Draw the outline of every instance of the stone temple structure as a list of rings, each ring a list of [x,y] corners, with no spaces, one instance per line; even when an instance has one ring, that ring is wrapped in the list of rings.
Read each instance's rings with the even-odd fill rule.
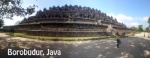
[[[127,28],[125,24],[119,22],[111,16],[106,15],[106,13],[104,13],[99,10],[88,7],[82,7],[77,5],[71,6],[73,5],[66,5],[62,6],[55,6],[51,7],[48,9],[45,8],[41,11],[40,9],[35,16],[27,17],[29,18],[24,18],[19,25],[14,26],[14,30],[17,32],[22,32],[26,33],[30,35],[46,36],[59,37],[82,37],[101,36],[105,36],[112,35],[114,31],[115,32],[119,32],[120,34],[125,33],[129,33],[131,30]]]

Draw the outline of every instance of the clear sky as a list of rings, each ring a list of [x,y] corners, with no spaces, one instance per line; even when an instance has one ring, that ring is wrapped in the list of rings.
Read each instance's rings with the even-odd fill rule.
[[[118,21],[121,22],[125,23],[128,27],[135,26],[137,27],[140,23],[141,24],[145,27],[144,28],[148,26],[147,20],[150,15],[150,6],[149,8],[150,4],[150,0],[23,0],[23,4],[22,5],[23,7],[27,7],[27,6],[35,4],[38,5],[38,8],[36,8],[36,11],[41,10],[39,9],[43,10],[41,9],[46,8],[48,9],[49,7],[56,6],[62,6],[66,4],[71,5],[69,4],[73,5],[77,5],[89,7],[94,8],[100,10],[105,13],[109,15],[115,17],[113,18],[117,18]],[[23,19],[23,17],[14,17],[14,20],[10,20],[6,19],[5,21],[5,25],[14,25],[16,21],[19,21]]]

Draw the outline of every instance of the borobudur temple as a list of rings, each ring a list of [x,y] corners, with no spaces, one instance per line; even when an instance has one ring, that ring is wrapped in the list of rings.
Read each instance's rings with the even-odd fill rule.
[[[103,36],[107,36],[112,35],[115,30],[116,33],[116,31],[120,33],[127,33],[131,32],[131,30],[127,28],[125,24],[119,22],[111,16],[109,16],[105,13],[104,13],[99,10],[88,7],[82,7],[77,5],[71,6],[73,5],[65,5],[60,7],[61,6],[54,7],[56,6],[51,7],[48,9],[44,8],[42,11],[40,10],[37,12],[35,16],[27,17],[29,18],[24,18],[21,22],[21,23],[13,27],[16,32],[22,32],[31,35],[45,36],[58,37],[80,37]]]

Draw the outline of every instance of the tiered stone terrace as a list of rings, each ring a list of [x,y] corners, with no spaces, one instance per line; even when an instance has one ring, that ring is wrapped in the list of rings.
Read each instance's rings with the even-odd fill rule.
[[[36,16],[32,16],[28,18],[24,18],[19,25],[17,25],[14,27],[16,32],[24,32],[30,35],[50,36],[56,37],[71,37],[78,36],[76,37],[87,36],[107,36],[112,34],[112,33],[107,31],[107,29],[109,25],[114,26],[111,28],[113,28],[123,33],[124,32],[128,32],[126,31],[130,29],[128,29],[125,24],[119,22],[111,16],[107,16],[106,13],[104,13],[99,10],[88,7],[83,7],[75,5],[76,6],[68,5],[70,6],[67,5],[60,7],[59,6],[55,7],[55,6],[49,8],[48,11],[45,7],[42,12],[41,10],[37,12]]]

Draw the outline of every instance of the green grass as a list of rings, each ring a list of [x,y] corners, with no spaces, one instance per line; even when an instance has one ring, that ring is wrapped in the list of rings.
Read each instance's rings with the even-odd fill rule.
[[[33,39],[46,40],[59,41],[76,41],[89,40],[95,40],[100,39],[111,38],[113,36],[107,36],[93,37],[55,37],[41,36],[35,36],[29,35],[22,33],[17,33],[11,34],[13,33],[7,33],[7,35],[9,35],[17,37],[21,37]]]

